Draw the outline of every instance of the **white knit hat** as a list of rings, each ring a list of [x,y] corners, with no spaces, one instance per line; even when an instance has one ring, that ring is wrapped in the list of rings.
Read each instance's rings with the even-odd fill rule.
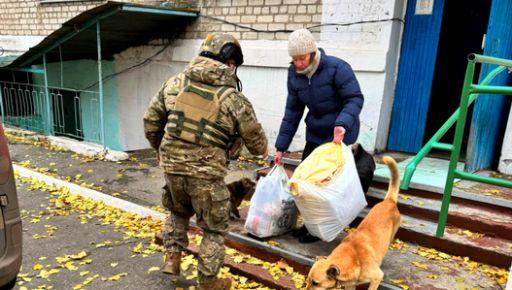
[[[289,55],[293,57],[294,56],[303,55],[317,51],[317,46],[314,38],[310,31],[306,29],[298,29],[290,34],[288,43],[288,47]]]

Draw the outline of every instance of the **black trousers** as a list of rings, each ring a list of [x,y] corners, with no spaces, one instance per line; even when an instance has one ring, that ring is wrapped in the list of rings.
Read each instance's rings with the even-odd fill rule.
[[[315,149],[321,145],[322,144],[318,144],[311,142],[306,142],[306,144],[303,150],[302,159],[302,161],[306,159]]]

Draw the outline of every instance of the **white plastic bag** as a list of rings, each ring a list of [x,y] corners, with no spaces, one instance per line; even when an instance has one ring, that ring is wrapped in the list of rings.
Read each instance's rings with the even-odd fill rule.
[[[307,181],[296,178],[295,173],[292,177],[289,183],[290,189],[293,193],[297,206],[308,230],[311,234],[325,241],[331,241],[335,239],[345,227],[347,227],[367,205],[357,172],[352,152],[348,146],[329,143],[317,148],[308,158],[316,158],[318,163],[322,161],[322,154],[326,154],[333,150],[332,146],[339,146],[339,150],[342,150],[342,159],[339,163],[341,168],[330,168],[330,172],[335,172],[332,178],[326,178],[325,182],[321,184],[313,184]],[[314,168],[306,168],[309,170],[314,170]],[[304,176],[304,170],[301,175]]]
[[[293,198],[286,189],[288,178],[282,166],[274,166],[267,176],[263,177],[259,180],[254,193],[251,199],[247,218],[245,224],[246,230],[253,235],[262,238],[279,235],[284,233],[289,230],[295,223],[297,215],[297,209]]]

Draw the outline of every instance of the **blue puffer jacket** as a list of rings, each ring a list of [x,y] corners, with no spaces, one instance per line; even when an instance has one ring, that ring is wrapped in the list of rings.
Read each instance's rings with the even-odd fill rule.
[[[306,105],[309,110],[305,120],[307,126],[306,135],[306,141],[321,144],[332,141],[334,126],[343,126],[346,130],[343,142],[348,145],[355,142],[358,136],[360,127],[359,116],[364,100],[357,80],[349,64],[338,58],[326,55],[321,48],[321,56],[319,66],[310,80],[304,75],[298,74],[293,64],[289,67],[288,76],[288,94],[285,112],[275,146],[277,150],[282,151],[287,150],[295,134],[304,111]]]

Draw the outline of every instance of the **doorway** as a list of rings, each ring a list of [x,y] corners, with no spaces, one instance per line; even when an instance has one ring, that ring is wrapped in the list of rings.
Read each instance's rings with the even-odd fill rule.
[[[491,1],[469,0],[462,5],[455,1],[446,1],[445,4],[434,73],[423,142],[424,145],[456,110],[460,103],[461,91],[467,65],[467,56],[471,53],[482,54],[485,34],[487,30]],[[441,138],[441,142],[453,143],[455,125]],[[463,150],[467,148],[470,125],[467,125],[463,139]],[[433,150],[432,154],[449,157],[449,152]],[[471,124],[472,106],[468,114],[467,124]],[[478,76],[480,66],[477,66],[476,76]],[[460,157],[466,156],[463,151]]]

